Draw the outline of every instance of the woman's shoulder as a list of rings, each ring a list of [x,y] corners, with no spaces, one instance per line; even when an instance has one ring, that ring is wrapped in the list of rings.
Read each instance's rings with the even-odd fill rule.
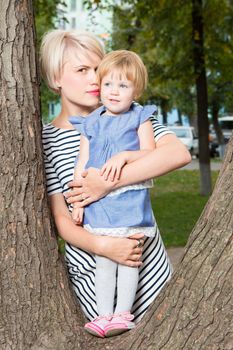
[[[68,134],[75,131],[75,129],[68,129],[60,128],[56,126],[51,123],[47,123],[49,124],[43,124],[42,132],[42,136],[46,137],[53,136],[57,136],[57,137],[61,134]]]
[[[43,145],[49,147],[49,146],[65,142],[68,140],[73,141],[71,140],[76,141],[80,136],[80,134],[74,129],[62,129],[55,126],[50,123],[49,124],[43,125],[42,134],[42,141]]]
[[[52,137],[57,134],[58,128],[55,127],[50,123],[46,124],[43,124],[42,133],[42,139],[46,139],[50,137]]]

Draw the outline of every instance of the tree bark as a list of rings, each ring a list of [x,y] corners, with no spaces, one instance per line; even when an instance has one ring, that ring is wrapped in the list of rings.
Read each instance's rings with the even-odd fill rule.
[[[1,221],[0,235],[1,239],[0,254],[1,279],[0,300],[0,350],[70,350],[89,349],[130,350],[134,349],[147,350],[190,350],[203,350],[232,349],[233,339],[233,321],[232,314],[233,304],[232,289],[233,271],[232,267],[233,241],[232,229],[233,225],[233,138],[229,143],[221,173],[214,192],[195,228],[192,233],[179,268],[137,328],[121,336],[102,340],[85,334],[82,327],[84,319],[71,291],[63,262],[58,253],[56,239],[47,204],[47,199],[44,184],[40,135],[41,129],[39,114],[37,70],[35,60],[33,20],[31,1],[16,1],[1,1],[1,18],[0,25],[1,37],[0,78],[1,124],[0,132],[2,161],[1,166],[0,188],[2,196],[0,203]]]
[[[197,102],[198,124],[199,148],[199,155],[200,177],[201,178],[200,185],[200,193],[203,195],[209,195],[212,189],[211,184],[210,162],[209,145],[208,134],[209,136],[208,108],[207,84],[205,67],[204,46],[203,24],[202,6],[202,0],[192,0],[192,10],[193,32],[193,47],[194,69],[196,80]]]
[[[32,7],[31,1],[5,1],[1,2],[1,18],[0,22],[1,42],[0,71],[0,102],[1,124],[0,132],[1,146],[1,166],[0,189],[2,197],[0,203],[1,220],[0,225],[1,235],[0,256],[1,262],[0,317],[0,348],[5,350],[12,349],[33,349],[34,343],[38,340],[44,350],[46,344],[53,343],[53,349],[58,349],[65,329],[70,338],[76,338],[81,332],[77,327],[78,322],[83,320],[80,312],[76,313],[77,305],[71,294],[65,269],[58,254],[56,238],[53,232],[44,184],[44,178],[41,141],[41,122],[39,117],[38,74],[35,62],[35,46]],[[41,348],[36,345],[35,349]]]

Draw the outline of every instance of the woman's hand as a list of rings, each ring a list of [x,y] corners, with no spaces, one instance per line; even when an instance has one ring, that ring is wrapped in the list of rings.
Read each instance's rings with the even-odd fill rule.
[[[144,241],[144,233],[139,233],[129,238],[119,238],[104,236],[98,236],[99,242],[98,241],[99,249],[97,255],[104,256],[118,263],[132,267],[138,267],[142,265],[141,259]]]
[[[67,185],[73,189],[65,194],[64,194],[66,198],[68,203],[79,202],[79,207],[84,207],[89,204],[100,199],[108,194],[112,189],[115,182],[109,180],[105,180],[100,174],[100,170],[95,168],[90,168],[82,173],[82,179],[71,182]]]

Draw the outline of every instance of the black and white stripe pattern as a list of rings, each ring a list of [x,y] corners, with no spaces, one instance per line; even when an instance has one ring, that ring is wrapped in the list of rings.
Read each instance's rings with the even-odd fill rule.
[[[43,128],[43,142],[48,193],[50,195],[57,193],[63,193],[68,190],[67,183],[73,179],[74,164],[80,145],[80,134],[75,130],[71,130],[59,129],[49,124]],[[151,303],[156,297],[164,285],[171,278],[172,269],[162,241],[158,229],[157,229],[155,237],[146,239],[143,252],[143,264],[139,272],[139,281],[138,288],[132,312],[134,313],[136,322],[139,321]],[[90,254],[67,243],[66,244],[66,252],[65,256],[69,274],[72,285],[82,308],[87,318],[91,319],[97,316],[97,311],[95,297],[95,287],[94,283],[95,275],[95,257]],[[152,121],[156,142],[161,137],[171,132],[157,121],[154,117]]]

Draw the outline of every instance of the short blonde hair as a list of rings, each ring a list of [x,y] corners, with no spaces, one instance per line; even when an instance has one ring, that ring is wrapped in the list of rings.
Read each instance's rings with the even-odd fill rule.
[[[139,56],[135,52],[126,50],[117,50],[111,52],[107,54],[101,62],[97,70],[97,79],[100,86],[102,80],[106,75],[116,69],[119,73],[119,77],[124,76],[134,84],[135,90],[135,98],[140,97],[147,86],[148,78],[147,70],[143,62]]]
[[[104,55],[104,48],[102,44],[95,36],[90,33],[86,32],[82,32],[69,30],[70,31],[55,29],[45,34],[42,40],[40,54],[40,60],[42,72],[44,78],[48,86],[52,91],[59,92],[59,89],[56,83],[56,79],[60,78],[64,61],[65,54],[69,48],[80,52],[85,55],[88,55],[88,53],[93,53],[102,59]]]

